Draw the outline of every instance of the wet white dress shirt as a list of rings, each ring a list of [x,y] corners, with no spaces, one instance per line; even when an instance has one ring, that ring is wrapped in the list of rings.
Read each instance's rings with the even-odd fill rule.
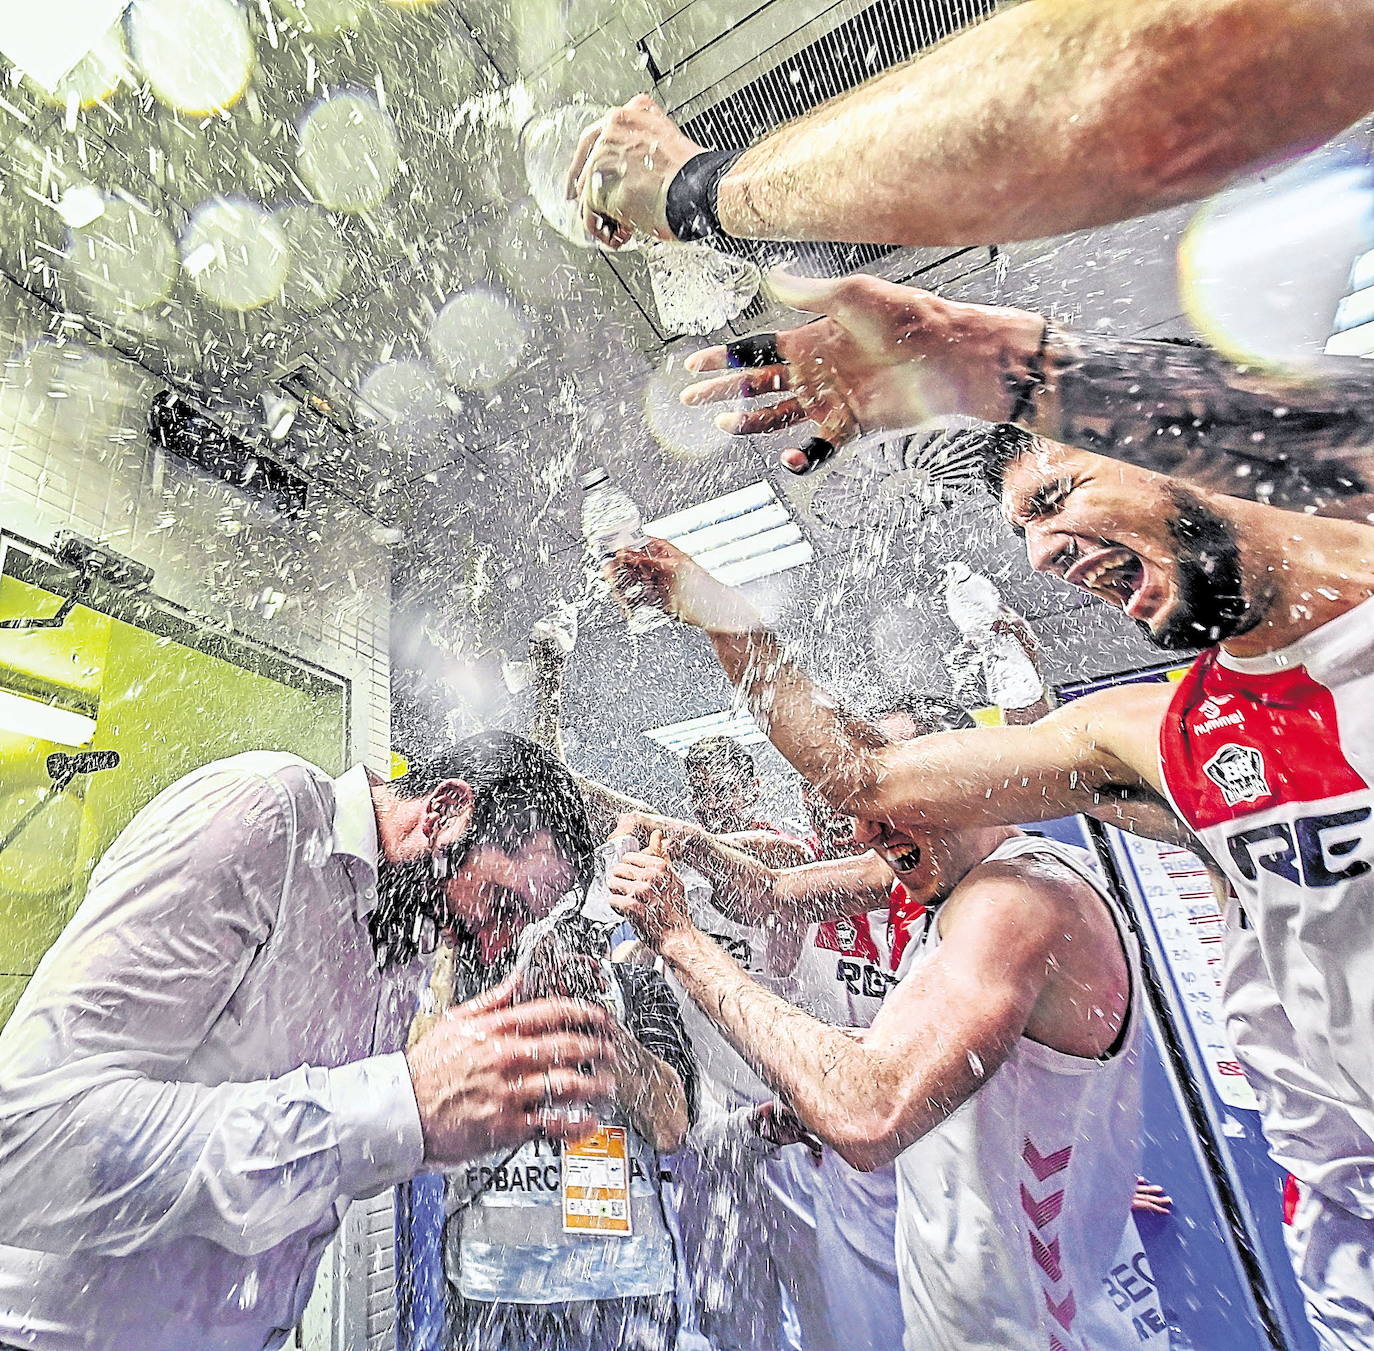
[[[254,752],[213,763],[173,784],[137,815],[96,868],[85,899],[29,984],[0,1040],[0,1344],[39,1351],[256,1351],[280,1345],[303,1311],[320,1255],[347,1205],[412,1176],[422,1162],[421,1127],[402,1048],[420,982],[419,966],[379,973],[365,921],[376,903],[378,845],[369,782],[361,766],[336,779],[293,755]]]

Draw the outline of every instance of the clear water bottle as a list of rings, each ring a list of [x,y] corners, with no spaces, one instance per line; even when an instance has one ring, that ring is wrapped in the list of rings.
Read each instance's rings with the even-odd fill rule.
[[[1029,652],[1034,642],[1026,619],[1006,607],[994,582],[961,563],[951,563],[945,571],[945,605],[950,618],[968,646],[976,651],[989,703],[1003,709],[1029,708],[1045,697],[1043,679]]]
[[[643,550],[648,544],[639,510],[627,494],[611,481],[605,468],[597,468],[583,475],[580,482],[583,493],[581,520],[583,535],[594,558],[600,563],[611,560],[619,550]],[[667,617],[655,606],[647,595],[629,594],[630,608],[629,626],[632,633],[645,633],[665,622]]]

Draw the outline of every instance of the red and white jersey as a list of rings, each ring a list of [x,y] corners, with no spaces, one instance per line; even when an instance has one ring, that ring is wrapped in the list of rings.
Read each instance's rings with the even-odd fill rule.
[[[901,884],[893,879],[888,906],[840,920],[813,925],[807,932],[802,952],[793,976],[793,993],[788,996],[811,1015],[838,1026],[862,1028],[870,1027],[887,993],[897,985],[929,917],[925,907],[911,902]]]
[[[1246,660],[1215,650],[1201,655],[1181,683],[1161,728],[1160,752],[1165,786],[1176,812],[1198,834],[1232,883],[1304,1065],[1346,1110],[1365,1137],[1374,1135],[1374,814],[1374,609],[1373,599],[1332,620],[1285,649]]]
[[[993,1075],[952,1114],[898,1157],[897,1247],[907,1351],[1139,1351],[1136,1331],[1106,1283],[1129,1217],[1139,1160],[1140,1106],[1141,981],[1138,948],[1094,860],[1086,851],[1048,839],[1020,835],[999,846],[988,859],[1051,858],[1067,866],[1098,892],[1117,926],[1131,973],[1131,1004],[1115,1049],[1103,1058],[1074,1057],[1022,1036]],[[939,924],[929,924],[912,959],[913,974],[939,950]]]

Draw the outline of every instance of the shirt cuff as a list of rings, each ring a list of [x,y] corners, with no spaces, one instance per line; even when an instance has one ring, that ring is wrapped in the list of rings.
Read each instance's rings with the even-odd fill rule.
[[[423,1133],[408,1064],[402,1051],[359,1060],[330,1071],[330,1090],[344,1192],[355,1199],[368,1197],[415,1177],[423,1165]]]

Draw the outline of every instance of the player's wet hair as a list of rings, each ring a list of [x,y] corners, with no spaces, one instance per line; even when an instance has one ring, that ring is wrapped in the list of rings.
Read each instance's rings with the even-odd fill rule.
[[[962,449],[971,450],[977,455],[985,486],[993,497],[1000,499],[1003,490],[1005,473],[1009,466],[1036,448],[1039,438],[1013,424],[1007,423],[988,423],[963,431],[950,439]]]
[[[700,739],[689,747],[684,757],[684,769],[689,772],[698,771],[719,774],[723,773],[737,781],[746,782],[756,776],[756,766],[752,754],[734,738],[724,735],[716,735]]]

